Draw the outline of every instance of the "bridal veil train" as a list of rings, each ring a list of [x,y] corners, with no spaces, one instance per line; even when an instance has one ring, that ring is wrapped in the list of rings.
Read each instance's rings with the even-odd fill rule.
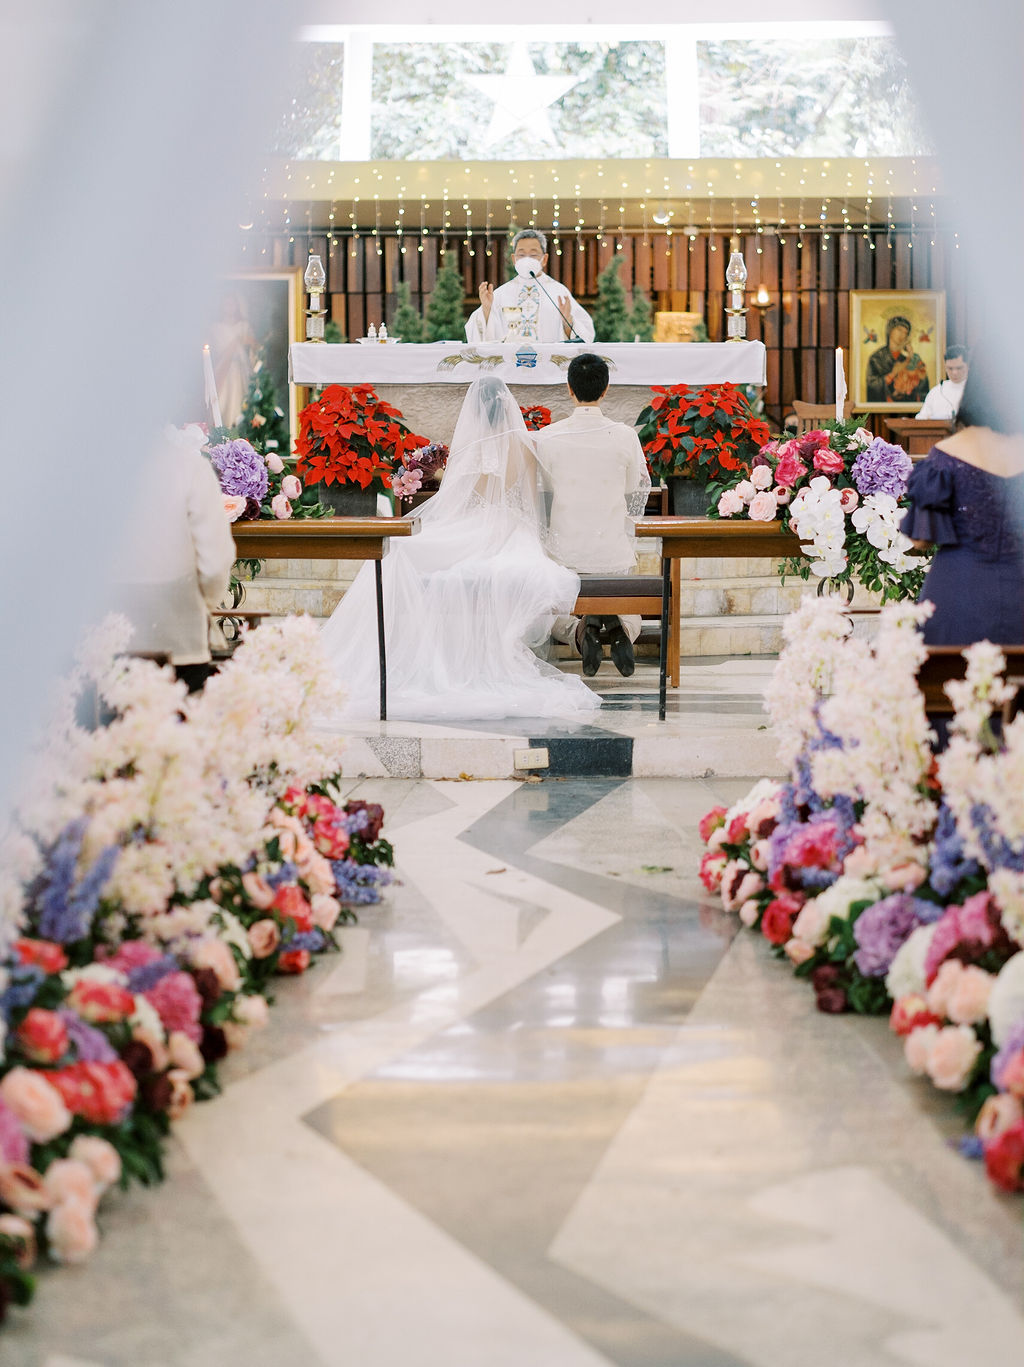
[[[546,642],[554,616],[572,612],[580,579],[546,555],[533,444],[515,400],[503,381],[485,375],[471,385],[460,413],[440,490],[419,512],[420,533],[391,543],[382,565],[386,633],[389,718],[453,722],[511,717],[583,717],[600,708],[600,699],[577,677],[562,673],[532,653]],[[347,691],[346,718],[376,718],[378,694],[375,596],[372,564],[365,564],[322,632],[324,646]]]

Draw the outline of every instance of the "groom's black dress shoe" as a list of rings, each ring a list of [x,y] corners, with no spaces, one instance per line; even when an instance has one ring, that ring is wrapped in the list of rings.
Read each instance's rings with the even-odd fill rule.
[[[600,618],[595,616],[586,616],[577,628],[577,646],[582,658],[582,671],[585,676],[595,676],[604,657],[600,639]]]
[[[635,668],[635,658],[633,645],[623,628],[617,623],[607,629],[606,638],[610,644],[612,661],[620,674],[627,677],[633,675]]]

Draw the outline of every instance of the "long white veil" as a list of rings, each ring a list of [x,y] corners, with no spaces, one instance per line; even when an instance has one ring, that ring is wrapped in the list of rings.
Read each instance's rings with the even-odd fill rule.
[[[388,665],[388,716],[395,719],[459,721],[513,717],[584,717],[600,706],[600,700],[582,681],[539,660],[530,649],[546,642],[554,616],[570,612],[580,589],[578,575],[554,562],[543,549],[541,508],[533,444],[513,396],[502,381],[485,375],[471,385],[460,413],[440,490],[417,514],[421,529],[412,538],[393,541],[382,565]],[[377,715],[378,693],[375,602],[372,566],[366,565],[325,627],[321,637],[348,694],[346,716],[371,718]]]

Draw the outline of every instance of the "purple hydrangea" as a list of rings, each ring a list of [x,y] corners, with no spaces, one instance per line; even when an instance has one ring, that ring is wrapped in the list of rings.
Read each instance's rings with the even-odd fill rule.
[[[306,932],[297,932],[289,939],[283,942],[282,949],[287,952],[306,950],[312,953],[318,953],[325,948],[326,940],[322,930],[316,928]]]
[[[1002,1046],[992,1059],[990,1075],[992,1082],[999,1090],[1003,1090],[1003,1071],[1012,1059],[1024,1046],[1024,1018],[1020,1018],[1011,1028]]]
[[[886,493],[898,500],[904,498],[908,478],[912,468],[912,462],[902,447],[888,443],[876,437],[869,446],[858,454],[852,468],[852,475],[858,491],[863,498],[875,493]]]
[[[70,1008],[61,1008],[58,1013],[66,1028],[68,1036],[75,1049],[78,1061],[85,1062],[109,1063],[116,1061],[118,1057],[117,1052],[103,1033],[87,1023]]]
[[[128,988],[134,994],[139,995],[150,990],[171,973],[180,971],[180,964],[173,955],[165,955],[148,963],[139,965],[128,972]]]
[[[237,439],[220,444],[210,450],[210,459],[218,475],[222,491],[228,495],[262,500],[268,491],[269,481],[267,467],[263,458],[247,440]]]
[[[896,893],[867,908],[855,921],[853,932],[859,948],[854,956],[854,962],[859,972],[866,977],[881,977],[887,973],[897,952],[917,927],[930,917],[933,907],[906,893]],[[926,910],[926,916],[921,915],[921,910]]]

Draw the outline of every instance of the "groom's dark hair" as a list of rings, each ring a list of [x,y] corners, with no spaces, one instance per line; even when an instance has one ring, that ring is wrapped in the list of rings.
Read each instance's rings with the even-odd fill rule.
[[[591,353],[582,353],[574,358],[568,367],[567,378],[569,388],[578,401],[585,403],[593,403],[600,399],[609,386],[609,369],[607,363],[598,355]]]

